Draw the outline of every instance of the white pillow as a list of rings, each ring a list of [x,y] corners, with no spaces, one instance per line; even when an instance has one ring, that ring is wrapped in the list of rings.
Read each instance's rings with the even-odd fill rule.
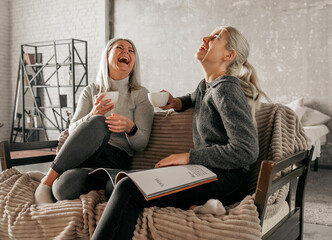
[[[297,99],[285,105],[290,107],[293,106],[302,106],[303,108],[304,104],[304,98],[301,98]]]
[[[311,126],[323,124],[331,120],[331,117],[321,112],[311,108],[307,107],[305,107],[306,110],[303,116],[301,121],[302,121],[303,126]]]
[[[303,100],[304,102],[303,98],[299,98],[301,99],[298,99],[290,103],[286,104],[286,106],[287,106],[293,110],[295,112],[301,122],[301,120],[306,111],[306,107],[304,107]]]

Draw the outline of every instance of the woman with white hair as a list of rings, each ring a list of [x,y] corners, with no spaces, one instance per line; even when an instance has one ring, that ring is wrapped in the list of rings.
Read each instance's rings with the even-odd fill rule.
[[[167,104],[163,109],[173,108],[177,111],[183,111],[191,107],[195,109],[193,119],[193,136],[194,148],[187,153],[173,154],[159,161],[155,167],[191,164],[201,164],[213,171],[218,176],[218,181],[212,182],[147,201],[129,178],[123,178],[117,183],[100,220],[92,237],[93,240],[110,239],[119,239],[124,240],[132,238],[139,213],[147,206],[166,207],[170,206],[187,209],[192,205],[201,205],[210,199],[219,199],[225,206],[242,200],[247,194],[248,173],[250,167],[258,158],[258,136],[254,118],[255,110],[259,105],[260,97],[265,94],[260,90],[254,70],[247,60],[249,53],[249,44],[242,34],[233,27],[221,27],[212,32],[209,36],[203,37],[202,42],[196,54],[196,59],[202,64],[205,76],[193,93],[179,98],[174,98],[171,94]],[[171,178],[177,178],[173,174]]]
[[[99,71],[95,82],[85,87],[80,96],[76,110],[69,128],[69,136],[56,156],[48,172],[39,185],[34,195],[36,204],[53,203],[52,191],[56,200],[73,199],[78,198],[80,194],[86,193],[90,190],[104,188],[107,180],[99,181],[88,174],[92,168],[102,167],[116,169],[129,169],[132,157],[136,151],[142,151],[148,143],[153,119],[153,108],[147,97],[148,90],[140,85],[140,70],[138,53],[132,41],[127,39],[112,39],[107,44],[101,58]],[[111,99],[103,101],[104,93],[108,91],[119,91],[119,97],[114,105]]]

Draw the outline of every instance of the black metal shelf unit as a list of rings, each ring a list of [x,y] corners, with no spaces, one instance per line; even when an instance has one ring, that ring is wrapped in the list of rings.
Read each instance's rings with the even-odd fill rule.
[[[40,133],[43,132],[43,140],[49,140],[48,131],[55,130],[62,132],[68,125],[70,120],[69,116],[72,116],[75,110],[78,97],[78,90],[88,85],[88,60],[87,41],[76,39],[65,39],[53,41],[32,43],[28,44],[22,44],[20,57],[12,122],[10,142],[16,142],[18,134],[21,138],[21,142],[40,141]]]

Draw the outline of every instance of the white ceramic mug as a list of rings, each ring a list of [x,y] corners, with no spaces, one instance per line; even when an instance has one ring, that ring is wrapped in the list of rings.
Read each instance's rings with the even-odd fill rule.
[[[107,92],[103,92],[104,96],[102,99],[102,101],[104,101],[110,99],[112,100],[109,102],[114,104],[118,101],[119,93],[118,91],[111,91]],[[106,117],[110,116],[112,112],[112,111],[113,110],[109,111],[105,114],[103,115]]]
[[[105,95],[104,96],[102,100],[104,101],[109,99],[113,100],[110,102],[114,104],[118,101],[119,93],[118,91],[112,91],[108,92],[105,92],[101,93]]]
[[[158,107],[165,106],[167,104],[169,97],[169,92],[151,92],[153,93],[148,93],[148,96],[149,100],[153,106]]]

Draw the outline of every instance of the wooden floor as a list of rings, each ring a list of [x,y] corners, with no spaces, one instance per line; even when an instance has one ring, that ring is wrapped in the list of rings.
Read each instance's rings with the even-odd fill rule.
[[[317,224],[304,223],[304,234],[303,239],[306,240],[330,240],[332,239],[331,234],[332,236],[332,226],[319,225]]]

